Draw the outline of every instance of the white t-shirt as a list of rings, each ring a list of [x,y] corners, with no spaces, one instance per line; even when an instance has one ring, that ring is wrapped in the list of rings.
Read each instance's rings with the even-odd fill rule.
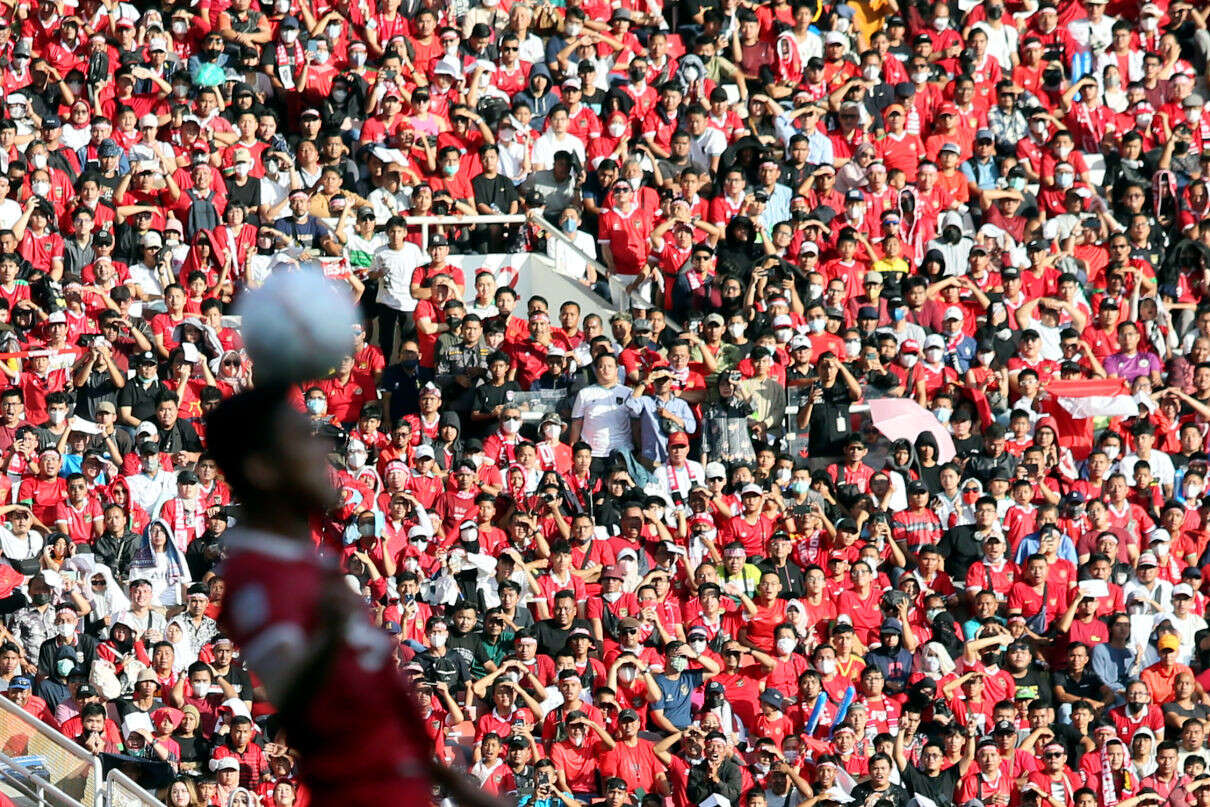
[[[593,457],[605,457],[617,449],[633,449],[630,425],[630,411],[623,405],[632,395],[632,389],[619,384],[611,388],[604,388],[599,385],[593,385],[585,388],[577,395],[572,412],[573,419],[583,419],[581,438],[591,446]]]
[[[713,157],[722,155],[726,148],[726,139],[722,132],[711,127],[707,127],[704,133],[696,137],[691,135],[690,160],[698,169],[710,171]]]
[[[569,151],[576,155],[580,165],[584,165],[586,161],[585,147],[582,141],[574,135],[565,133],[561,139],[552,132],[548,132],[535,140],[532,158],[534,170],[548,169],[552,167],[555,153],[559,151]]]
[[[385,246],[376,253],[371,267],[375,273],[381,269],[385,271],[379,282],[377,302],[400,311],[407,313],[415,310],[417,302],[410,293],[410,286],[413,273],[421,265],[428,262],[426,257],[414,243],[406,242],[401,250],[393,250]]]
[[[1170,458],[1166,453],[1152,449],[1146,461],[1150,468],[1153,477],[1165,486],[1174,486],[1175,480],[1175,470]],[[1129,480],[1133,481],[1133,471],[1136,463],[1142,459],[1136,454],[1132,453],[1122,459],[1120,463],[1121,473]]]

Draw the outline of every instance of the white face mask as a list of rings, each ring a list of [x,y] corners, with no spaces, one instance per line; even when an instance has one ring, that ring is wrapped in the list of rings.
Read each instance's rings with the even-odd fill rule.
[[[1110,462],[1114,461],[1118,457],[1120,448],[1119,446],[1105,446],[1102,450]]]
[[[940,671],[941,665],[940,661],[937,657],[929,656],[923,660],[923,666],[926,672],[935,673]]]
[[[930,73],[926,71],[919,71],[911,74],[912,81],[917,84],[922,84],[928,81],[930,76]]]
[[[817,671],[822,675],[826,676],[834,674],[836,671],[837,664],[835,659],[831,658],[827,658],[820,661],[817,667]]]
[[[40,181],[31,183],[31,189],[35,196],[47,197],[51,188],[50,182]]]
[[[826,318],[813,318],[807,322],[809,330],[813,333],[821,333],[824,329],[826,325]]]
[[[823,295],[823,286],[819,284],[808,284],[808,299],[811,300],[817,299]]]
[[[707,643],[704,639],[698,639],[688,643],[689,645],[695,653],[700,654],[706,650]]]
[[[1199,497],[1203,489],[1200,484],[1190,483],[1185,485],[1184,494],[1186,499],[1195,499]]]
[[[366,61],[366,53],[359,51],[357,51],[349,54],[351,64],[356,67],[363,67]]]
[[[949,17],[938,17],[933,19],[933,26],[938,32],[946,30],[949,26]]]
[[[877,81],[881,75],[881,68],[876,65],[868,65],[863,70],[863,75],[866,80]]]
[[[326,64],[329,59],[329,52],[325,50],[323,51],[316,51],[314,54],[314,59],[315,63],[320,64]]]
[[[35,169],[45,169],[47,166],[47,154],[40,152],[32,157],[32,163]]]
[[[570,23],[565,26],[565,34],[566,38],[576,38],[580,33],[583,27],[578,23]]]
[[[1148,16],[1140,19],[1140,26],[1142,30],[1149,32],[1156,30],[1158,23],[1158,19],[1153,16]]]
[[[333,24],[326,27],[326,34],[329,39],[339,39],[342,29],[341,25],[337,24]]]
[[[613,137],[621,137],[626,132],[626,126],[623,122],[622,124],[610,124],[608,128],[609,135]]]
[[[189,26],[187,22],[183,21],[174,21],[171,26],[174,34],[181,35],[187,33]]]
[[[510,418],[503,421],[502,428],[505,433],[514,434],[521,428],[521,420],[516,418]]]
[[[281,32],[282,41],[286,44],[292,44],[298,39],[298,31],[295,29],[286,29]]]
[[[1072,151],[1072,147],[1065,145],[1056,148],[1056,152],[1057,156],[1061,159],[1066,159]]]
[[[777,640],[776,645],[778,653],[784,656],[792,653],[797,645],[796,641],[792,638],[781,638]]]
[[[792,328],[780,328],[775,330],[775,337],[779,343],[783,344],[789,341],[793,333]]]
[[[733,323],[727,328],[732,336],[737,339],[742,337],[745,331],[746,327],[743,323]]]
[[[448,634],[444,633],[440,633],[430,636],[430,646],[434,648],[442,648],[445,646],[448,639]]]
[[[1203,109],[1200,107],[1193,107],[1186,110],[1186,118],[1191,122],[1199,122],[1202,116]]]
[[[900,359],[902,366],[910,369],[918,362],[918,354],[904,354]]]
[[[350,468],[357,469],[364,467],[368,456],[366,452],[358,451],[349,452],[347,456],[347,461]]]
[[[846,340],[845,345],[845,353],[847,358],[854,358],[859,355],[861,344],[859,340]]]
[[[626,683],[634,682],[637,672],[636,668],[628,665],[619,669],[618,674],[618,679]]]
[[[986,352],[984,353],[979,353],[977,358],[981,364],[988,366],[992,363],[995,357],[995,352]]]
[[[543,435],[547,440],[554,441],[558,439],[561,431],[559,426],[553,424],[549,424],[543,427]]]
[[[244,163],[236,163],[234,166],[234,172],[240,177],[246,177],[249,173],[251,165]]]
[[[607,602],[612,603],[617,602],[620,598],[624,592],[618,591],[613,592],[604,593],[600,596]]]
[[[66,640],[70,640],[76,634],[76,628],[75,624],[67,623],[63,623],[57,626],[57,632],[60,638]]]
[[[1035,133],[1044,134],[1048,129],[1048,124],[1042,120],[1032,122],[1030,127]]]
[[[48,411],[49,422],[56,425],[63,423],[66,418],[66,412],[61,410]]]
[[[930,348],[924,352],[929,363],[939,363],[944,355],[943,349],[939,348]]]

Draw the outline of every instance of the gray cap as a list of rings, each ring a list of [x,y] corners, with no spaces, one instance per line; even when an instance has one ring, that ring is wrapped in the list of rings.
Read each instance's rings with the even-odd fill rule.
[[[1182,102],[1184,107],[1200,107],[1204,105],[1204,100],[1200,94],[1196,93],[1191,93]]]

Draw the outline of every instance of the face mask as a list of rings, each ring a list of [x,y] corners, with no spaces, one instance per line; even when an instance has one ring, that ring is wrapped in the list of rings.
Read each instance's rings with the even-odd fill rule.
[[[580,33],[582,29],[581,23],[568,23],[565,27],[565,36],[569,39],[577,37]]]
[[[1146,705],[1142,703],[1128,702],[1127,707],[1133,714],[1137,714],[1141,712],[1145,709]]]
[[[934,415],[940,423],[945,424],[949,422],[952,414],[952,410],[946,407],[942,407],[934,410]]]
[[[1071,187],[1074,181],[1074,174],[1062,173],[1055,176],[1056,184],[1059,188],[1067,188]]]
[[[783,344],[789,341],[793,333],[792,329],[788,328],[780,328],[775,331],[775,337],[779,343]]]
[[[905,354],[900,359],[902,366],[910,369],[918,362],[918,354]]]
[[[443,172],[446,176],[451,177],[455,176],[458,172],[459,168],[459,164],[447,164],[443,166]]]
[[[864,216],[864,206],[856,205],[849,208],[847,214],[850,221],[857,223],[863,222]]]
[[[846,357],[851,359],[857,357],[860,352],[861,343],[857,340],[845,340],[845,353]]]
[[[571,234],[577,232],[578,228],[577,222],[573,219],[567,219],[562,224],[562,228],[565,233]]]
[[[632,84],[642,84],[645,80],[645,70],[638,68],[629,71],[628,75],[629,79]]]
[[[48,412],[48,416],[51,423],[57,425],[63,423],[66,418],[66,411],[58,410]]]
[[[736,323],[728,326],[729,333],[736,339],[740,338],[744,335],[745,327],[742,323]]]
[[[190,686],[194,699],[200,699],[206,697],[209,692],[210,685],[205,683],[199,683],[191,682]]]
[[[448,634],[441,633],[430,636],[430,646],[439,649],[444,647],[448,639]]]
[[[508,418],[502,424],[503,431],[509,434],[514,434],[521,428],[521,420],[516,418]]]
[[[50,191],[50,182],[39,181],[31,183],[31,191],[37,196],[46,197]]]
[[[1004,10],[1002,6],[991,6],[986,9],[986,14],[987,18],[993,21],[1001,19],[1003,15]]]
[[[840,33],[846,33],[850,30],[851,22],[848,18],[841,17],[836,20],[834,24],[834,30]]]
[[[315,63],[320,64],[326,64],[329,59],[330,55],[327,51],[316,51],[314,55],[314,59]]]
[[[669,660],[668,664],[671,671],[678,674],[685,671],[688,665],[688,658],[678,655],[673,657]]]
[[[338,104],[344,103],[348,96],[348,91],[341,89],[333,89],[331,95],[333,101]]]
[[[940,661],[938,658],[930,656],[924,659],[923,666],[926,672],[933,673],[939,672],[941,666]]]
[[[618,670],[618,679],[626,683],[630,683],[634,681],[638,671],[632,666],[626,666]]]
[[[788,468],[782,468],[777,471],[776,477],[779,485],[784,485],[788,483],[791,477],[791,470]]]
[[[364,66],[367,57],[365,53],[360,51],[350,53],[349,57],[352,65],[359,68]]]
[[[818,284],[808,284],[808,299],[811,300],[817,299],[821,297],[823,293],[823,286]]]
[[[1118,446],[1105,446],[1102,450],[1110,462],[1114,461],[1117,457],[1120,450]]]
[[[1190,483],[1186,485],[1185,484],[1184,493],[1186,499],[1194,499],[1200,496],[1202,490],[1202,486],[1198,484]]]
[[[1193,108],[1189,108],[1186,113],[1187,119],[1191,122],[1199,122],[1202,116],[1202,108],[1198,107]]]
[[[409,542],[417,551],[422,552],[426,551],[429,541],[425,539],[414,539]]]
[[[1153,546],[1152,548],[1156,555],[1162,558],[1168,556],[1170,548],[1168,543],[1161,543]]]
[[[308,412],[313,415],[321,415],[325,413],[326,409],[326,401],[323,399],[313,398],[306,401],[306,407]]]
[[[39,594],[35,594],[31,595],[32,602],[36,606],[43,606],[49,604],[51,601],[51,594],[47,593],[43,593]]]
[[[985,366],[990,366],[995,357],[994,352],[986,352],[977,354],[978,361]]]
[[[620,137],[624,135],[626,128],[625,124],[610,124],[608,128],[609,135],[613,137]]]
[[[1133,169],[1139,169],[1142,165],[1142,161],[1140,160],[1122,159],[1121,161],[1122,165],[1128,168]]]
[[[266,160],[264,164],[266,173],[270,175],[277,175],[279,168],[279,162],[275,160]]]
[[[560,427],[556,425],[548,425],[543,428],[543,434],[547,439],[552,441],[557,440],[560,434]]]
[[[930,74],[928,71],[918,71],[911,74],[912,81],[917,84],[923,84],[929,80]]]
[[[617,592],[603,593],[601,596],[606,602],[613,603],[618,601],[622,595],[623,592],[619,591],[615,591]]]
[[[367,452],[355,451],[357,452],[350,452],[347,456],[348,466],[354,469],[359,469],[363,467],[367,459]]]
[[[326,26],[326,34],[329,39],[336,39],[340,36],[342,29],[341,25],[336,24]]]
[[[281,37],[284,44],[292,44],[297,40],[298,34],[297,30],[293,29],[286,29],[281,32]]]
[[[892,310],[891,315],[893,321],[898,322],[903,321],[906,317],[907,309],[903,307],[899,307]]]
[[[931,623],[942,613],[944,613],[944,609],[929,609],[926,613],[926,617],[929,623]],[[940,664],[939,660],[935,658],[931,659],[937,663],[939,669]],[[928,661],[926,658],[926,666]]]
[[[1150,32],[1156,30],[1158,23],[1157,18],[1150,16],[1140,19],[1140,27],[1145,31]]]
[[[791,483],[789,487],[792,493],[799,495],[805,494],[809,488],[807,481],[803,480],[796,480]]]
[[[694,652],[699,654],[705,651],[707,643],[704,639],[698,639],[689,643],[689,645]]]
[[[32,163],[35,169],[45,169],[47,165],[47,157],[45,153],[38,153],[32,157]]]
[[[820,333],[823,331],[826,324],[826,318],[813,318],[807,323],[809,330],[813,333]]]
[[[788,655],[794,651],[797,643],[793,638],[782,638],[777,640],[776,647],[780,655]]]
[[[929,348],[925,353],[927,360],[931,363],[938,363],[941,361],[944,351],[939,348]]]
[[[74,669],[75,665],[73,659],[59,659],[56,663],[56,671],[60,677],[66,678]]]
[[[1030,124],[1031,130],[1040,135],[1044,135],[1047,130],[1048,126],[1045,121],[1036,121]]]
[[[241,178],[245,177],[249,174],[251,165],[244,163],[236,163],[234,166],[234,173]]]
[[[939,17],[933,19],[933,27],[939,32],[946,30],[949,25],[949,17]]]
[[[866,80],[877,81],[881,75],[881,68],[876,65],[869,65],[864,68],[863,75]]]
[[[834,674],[836,671],[836,660],[831,658],[820,660],[816,670],[823,676],[828,676]]]

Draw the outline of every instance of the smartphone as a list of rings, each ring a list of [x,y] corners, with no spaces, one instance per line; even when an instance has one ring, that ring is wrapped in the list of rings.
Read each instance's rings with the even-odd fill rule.
[[[78,572],[75,570],[61,570],[60,575],[65,582],[74,583],[78,580]]]

